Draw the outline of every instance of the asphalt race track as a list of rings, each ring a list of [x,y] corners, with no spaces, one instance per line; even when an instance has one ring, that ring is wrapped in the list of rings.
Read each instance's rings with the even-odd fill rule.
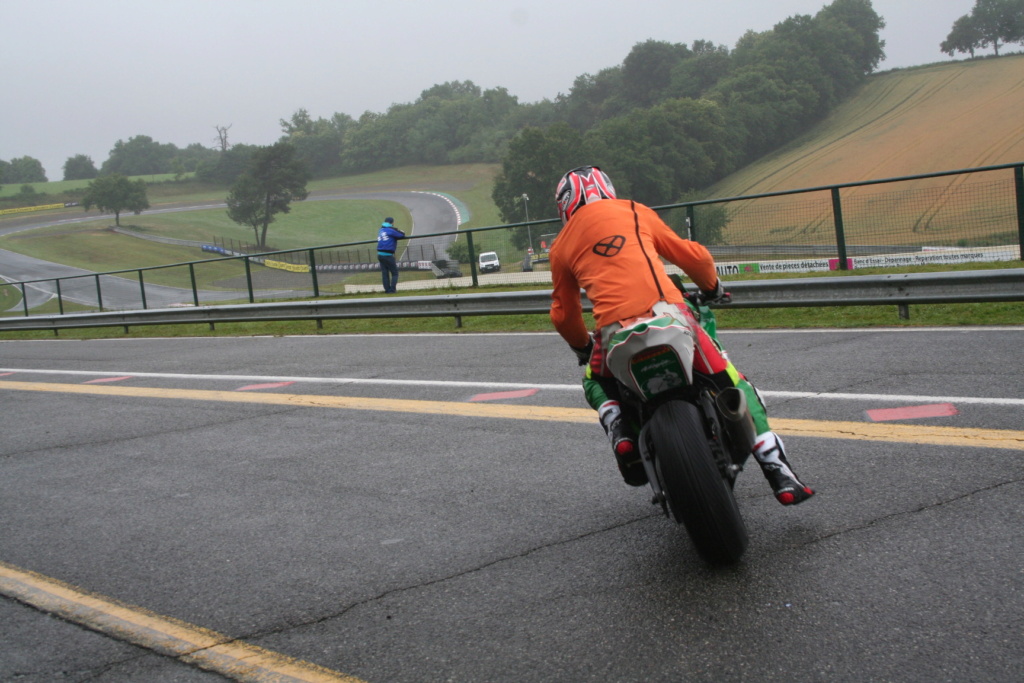
[[[582,398],[574,358],[554,334],[355,336],[0,342],[0,520],[0,681],[130,681],[275,680],[402,682],[441,681],[1020,681],[1023,632],[1024,458],[1020,356],[1024,327],[721,333],[734,361],[763,391],[798,472],[819,494],[796,509],[777,505],[756,467],[747,467],[736,489],[752,543],[738,567],[711,569],[696,557],[683,530],[650,505],[648,493],[621,483],[604,436]]]

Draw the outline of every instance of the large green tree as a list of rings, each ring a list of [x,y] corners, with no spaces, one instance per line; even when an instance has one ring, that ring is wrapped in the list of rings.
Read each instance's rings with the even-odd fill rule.
[[[394,104],[383,114],[367,112],[346,129],[342,140],[341,167],[345,172],[357,172],[411,164],[437,164],[499,161],[508,140],[524,125],[523,120],[537,110],[519,106],[517,99],[504,88],[496,88],[484,91],[470,81],[438,84],[422,92],[420,98],[412,103]]]
[[[982,33],[977,27],[973,18],[969,15],[963,15],[955,21],[950,32],[947,37],[940,45],[940,51],[951,56],[955,53],[967,53],[973,58],[977,49],[981,47],[984,41],[984,37]]]
[[[198,162],[196,169],[196,177],[203,182],[225,186],[231,185],[244,173],[253,155],[259,147],[253,145],[237,144],[227,149],[213,152],[215,157]]]
[[[559,178],[567,171],[577,166],[589,163],[583,150],[582,136],[565,123],[559,123],[544,129],[533,127],[525,129],[509,143],[509,151],[495,180],[492,197],[504,221],[513,222],[526,220],[527,212],[532,220],[557,216],[554,201],[554,191]],[[528,199],[524,202],[522,194],[527,194]]]
[[[48,182],[42,165],[39,160],[29,156],[22,156],[24,157],[14,158],[8,163],[3,170],[3,181],[10,184],[19,183]]]
[[[597,75],[585,74],[576,78],[568,94],[559,96],[556,101],[562,119],[577,130],[584,131],[592,127],[601,121],[614,116],[623,114],[631,108],[623,89],[623,70],[621,65],[600,70]]]
[[[833,40],[841,41],[841,44],[833,43],[831,50],[841,52],[851,60],[856,72],[861,75],[867,75],[874,71],[885,57],[885,41],[880,38],[880,32],[886,25],[884,19],[874,11],[870,0],[835,0],[818,12],[815,18],[827,27],[838,24],[838,34],[832,32]]]
[[[663,92],[671,85],[673,69],[693,55],[686,45],[652,40],[648,40],[634,46],[623,62],[622,70],[624,93],[635,106],[644,107],[652,106],[664,98]]]
[[[298,109],[289,120],[279,120],[285,137],[281,141],[286,141],[295,147],[297,156],[307,167],[313,177],[325,177],[340,170],[341,158],[345,134],[355,123],[351,117],[345,114],[335,113],[331,119],[318,118],[314,120],[306,109]]]
[[[735,142],[721,106],[711,100],[673,99],[649,109],[637,110],[625,116],[607,121],[589,132],[584,138],[586,151],[593,163],[599,165],[611,175],[619,193],[647,204],[669,204],[685,192],[708,185],[733,169]]]
[[[986,46],[991,45],[997,57],[999,54],[1000,43],[1011,43],[1024,42],[1024,0],[976,0],[971,14],[975,25],[982,35]]]
[[[148,200],[145,182],[141,179],[134,181],[120,174],[114,174],[99,177],[92,181],[87,188],[81,202],[86,211],[94,206],[101,211],[115,213],[115,225],[120,225],[119,220],[120,214],[125,211],[130,211],[137,215],[150,206]]]
[[[103,175],[115,173],[127,176],[162,174],[174,172],[172,161],[177,155],[179,151],[177,147],[171,143],[163,144],[154,141],[150,136],[139,135],[130,138],[126,141],[118,140],[110,152],[108,158],[102,165],[100,170]]]
[[[732,68],[730,52],[724,45],[717,45],[705,40],[694,40],[691,49],[692,56],[684,60],[673,68],[669,85],[665,91],[667,97],[672,98],[686,97],[696,99],[701,97],[719,81],[728,75]]]
[[[251,157],[248,168],[233,185],[227,198],[228,215],[234,222],[252,227],[259,247],[266,247],[268,227],[277,214],[290,212],[290,202],[304,199],[309,195],[306,186],[310,176],[307,167],[297,157],[295,147],[285,142],[279,142],[271,146],[259,148]]]
[[[996,57],[1002,44],[1013,43],[1024,43],[1024,0],[976,0],[971,13],[958,18],[953,24],[951,32],[940,45],[941,51],[952,56],[955,52],[969,53],[973,58],[976,50],[992,46]]]
[[[98,171],[91,157],[84,154],[78,154],[67,159],[63,167],[63,180],[92,179],[98,177]]]

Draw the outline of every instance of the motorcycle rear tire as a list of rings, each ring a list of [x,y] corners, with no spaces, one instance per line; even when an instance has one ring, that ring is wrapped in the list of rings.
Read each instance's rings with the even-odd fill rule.
[[[747,547],[748,535],[731,488],[719,470],[707,440],[700,411],[696,406],[684,401],[675,400],[666,402],[656,410],[649,424],[649,439],[654,452],[655,466],[671,511],[676,521],[684,525],[700,556],[711,564],[723,565],[737,563]]]

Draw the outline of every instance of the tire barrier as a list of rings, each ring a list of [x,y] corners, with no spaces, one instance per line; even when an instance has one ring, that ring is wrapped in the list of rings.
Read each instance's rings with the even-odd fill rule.
[[[317,272],[353,272],[376,271],[380,270],[379,262],[374,263],[317,264],[316,268]],[[416,261],[397,261],[398,270],[424,270],[429,269],[429,265],[423,266],[424,262]]]

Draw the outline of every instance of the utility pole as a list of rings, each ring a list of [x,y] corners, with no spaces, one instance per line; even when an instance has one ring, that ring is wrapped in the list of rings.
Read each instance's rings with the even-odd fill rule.
[[[529,223],[528,204],[529,199],[528,194],[524,193],[520,196],[524,204],[524,209],[526,218],[526,222]],[[528,231],[528,237],[529,241],[528,246],[528,254],[532,256],[533,252],[532,231],[529,225],[527,225]]]

